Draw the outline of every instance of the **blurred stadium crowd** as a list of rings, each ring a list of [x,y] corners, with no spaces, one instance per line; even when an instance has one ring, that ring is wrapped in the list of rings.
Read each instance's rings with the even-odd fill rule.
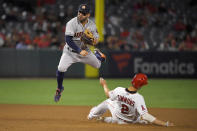
[[[194,0],[105,0],[105,26],[104,33],[105,41],[102,45],[103,48],[107,48],[109,50],[125,50],[150,51],[154,50],[163,51],[181,51],[186,50],[193,51],[197,51],[197,2]],[[32,49],[43,48],[62,49],[64,45],[64,31],[66,22],[77,15],[77,10],[78,6],[82,2],[79,0],[34,0],[25,2],[24,0],[5,0],[0,2],[0,48]],[[94,20],[94,8],[95,0],[89,0],[85,2],[90,5],[92,10],[91,15],[93,16],[90,18]]]

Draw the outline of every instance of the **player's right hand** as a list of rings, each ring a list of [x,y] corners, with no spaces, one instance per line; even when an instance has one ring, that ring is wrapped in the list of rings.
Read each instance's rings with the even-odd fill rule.
[[[171,126],[175,126],[174,123],[167,121],[165,126],[168,126],[166,127]]]
[[[168,121],[168,126],[175,126],[175,124],[171,122]]]
[[[80,53],[80,55],[84,56],[88,55],[88,52],[86,50],[82,50]]]
[[[100,84],[103,85],[101,86],[106,85],[106,81],[101,77],[100,78]]]

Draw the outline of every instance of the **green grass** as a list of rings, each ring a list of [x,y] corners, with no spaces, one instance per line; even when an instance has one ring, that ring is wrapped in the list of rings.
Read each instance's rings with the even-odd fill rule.
[[[0,104],[30,104],[53,105],[96,105],[105,100],[105,96],[102,88],[99,84],[98,79],[64,79],[64,85],[65,89],[63,93],[61,101],[56,104],[53,99],[55,93],[56,87],[56,79],[0,79]],[[196,96],[197,88],[197,80],[193,79],[150,79],[149,84],[141,89],[139,93],[143,95],[145,99],[147,107],[152,107],[173,108],[197,108],[197,94]],[[110,89],[113,89],[118,86],[127,87],[130,85],[130,79],[106,79]]]

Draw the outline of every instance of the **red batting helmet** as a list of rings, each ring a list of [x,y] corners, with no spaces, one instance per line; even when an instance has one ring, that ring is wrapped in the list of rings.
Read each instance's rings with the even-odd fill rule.
[[[138,89],[142,87],[144,85],[148,84],[147,80],[148,80],[146,75],[142,73],[139,73],[137,74],[133,77],[132,82],[131,82],[134,88]]]

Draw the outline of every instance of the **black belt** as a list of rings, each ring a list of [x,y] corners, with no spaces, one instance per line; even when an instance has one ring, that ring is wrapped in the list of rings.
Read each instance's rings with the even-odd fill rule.
[[[67,47],[68,50],[75,53],[79,53],[78,52],[69,47]]]

